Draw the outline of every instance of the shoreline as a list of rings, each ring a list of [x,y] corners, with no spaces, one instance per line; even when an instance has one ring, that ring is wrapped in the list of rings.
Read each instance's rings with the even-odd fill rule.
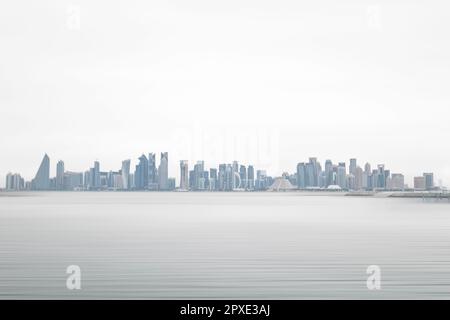
[[[444,199],[450,199],[450,193],[445,191],[434,192],[422,191],[424,192],[387,191],[363,191],[359,192],[353,191],[329,191],[325,190],[321,191],[317,190],[310,191],[304,190],[276,191],[185,191],[181,192],[177,190],[171,191],[154,191],[138,190],[134,191],[114,190],[108,190],[88,191],[84,190],[76,191],[34,190],[12,191],[0,190],[0,197],[19,197],[35,195],[47,193],[87,193],[91,194],[102,193],[145,193],[154,194],[158,193],[167,194],[188,194],[192,193],[197,194],[271,194],[297,195],[302,196],[324,196],[322,197],[333,196],[360,197],[387,198],[411,198]]]

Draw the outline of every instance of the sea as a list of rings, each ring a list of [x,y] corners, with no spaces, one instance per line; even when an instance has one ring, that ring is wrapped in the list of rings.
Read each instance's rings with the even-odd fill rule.
[[[9,193],[1,192],[0,197],[0,299],[450,299],[450,205],[448,201],[375,197],[348,197],[340,193],[268,192],[31,192]]]

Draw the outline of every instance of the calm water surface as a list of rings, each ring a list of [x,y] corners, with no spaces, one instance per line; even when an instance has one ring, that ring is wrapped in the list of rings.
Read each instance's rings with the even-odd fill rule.
[[[74,193],[36,193],[0,194],[0,298],[63,299],[90,298],[128,298],[161,299],[167,298],[250,299],[285,299],[328,298],[350,299],[450,298],[450,203],[409,199],[369,198],[334,196],[318,196],[295,193]],[[66,267],[77,264],[82,269],[82,291],[66,290]],[[366,286],[368,265],[378,265],[381,269],[381,291],[369,291]]]

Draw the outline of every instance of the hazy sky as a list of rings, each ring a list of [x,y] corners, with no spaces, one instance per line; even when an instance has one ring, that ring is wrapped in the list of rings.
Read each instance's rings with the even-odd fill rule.
[[[450,153],[448,149],[450,134],[450,25],[448,1],[266,1],[262,0],[122,1],[1,1],[0,3],[0,187],[8,171],[19,172],[28,180],[33,177],[45,152],[49,154],[54,174],[57,160],[64,159],[67,170],[84,171],[97,159],[101,161],[101,170],[118,170],[123,159],[136,160],[141,153],[169,151],[169,175],[179,177],[179,159],[195,160],[204,158],[207,167],[236,159],[266,169],[273,175],[295,170],[296,163],[315,155],[320,160],[347,161],[351,157],[357,157],[361,166],[368,160],[374,165],[383,163],[394,172],[403,172],[411,186],[413,176],[431,171],[446,184],[450,184]]]

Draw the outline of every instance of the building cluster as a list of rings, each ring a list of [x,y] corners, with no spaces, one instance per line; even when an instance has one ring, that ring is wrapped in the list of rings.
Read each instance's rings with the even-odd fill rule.
[[[206,169],[204,161],[197,161],[190,171],[188,160],[180,160],[180,180],[177,186],[174,178],[169,177],[169,157],[167,152],[162,152],[157,166],[155,153],[144,154],[139,157],[133,173],[130,160],[124,160],[119,171],[101,171],[100,162],[95,160],[92,168],[84,172],[74,172],[65,170],[65,165],[63,161],[58,161],[56,165],[56,177],[50,177],[50,159],[46,153],[34,178],[30,182],[26,182],[18,173],[9,173],[6,178],[6,190],[14,191],[27,190],[65,190],[69,191],[80,190],[88,191],[117,190],[132,191],[136,190],[163,191],[260,191],[270,190],[277,191],[298,189],[303,190],[333,190],[370,191],[389,190],[394,191],[411,190],[405,183],[405,179],[402,173],[392,173],[381,164],[372,170],[370,163],[366,163],[363,168],[358,165],[356,159],[350,159],[348,170],[345,161],[334,165],[331,160],[327,160],[323,167],[317,158],[310,158],[308,162],[298,163],[295,174],[283,173],[282,177],[274,178],[268,176],[265,170],[257,170],[251,165],[245,166],[237,162],[220,164],[217,168]],[[414,190],[431,190],[435,188],[433,173],[424,173],[422,177],[414,177]]]
[[[352,190],[356,191],[365,190],[369,191],[378,190],[384,190],[397,191],[410,189],[405,183],[405,178],[403,174],[399,173],[391,173],[382,163],[373,169],[369,163],[366,163],[362,169],[357,163],[357,159],[350,159],[349,167],[347,171],[347,165],[344,161],[334,165],[331,160],[326,160],[324,167],[317,161],[317,158],[310,158],[309,162],[299,163],[297,166],[297,174],[290,177],[291,182],[298,186],[299,189],[318,189],[341,190]],[[423,176],[414,178],[414,189],[419,190],[431,190],[435,187],[434,182],[434,178],[432,173],[424,173]]]
[[[240,165],[236,160],[231,164],[220,164],[218,168],[205,169],[204,161],[198,161],[194,166],[193,170],[189,170],[188,160],[180,160],[180,191],[231,191],[235,190],[252,191],[259,191],[266,190],[271,182],[272,178],[267,176],[266,171],[257,169],[255,177],[255,170],[253,165]]]
[[[21,175],[17,173],[8,173],[6,177],[6,180],[5,189],[11,191],[17,191],[24,190],[25,188],[25,182]]]
[[[139,157],[134,173],[131,173],[131,160],[123,160],[121,168],[117,171],[101,171],[100,165],[100,161],[95,161],[92,168],[84,172],[74,172],[65,170],[65,165],[63,161],[58,161],[56,167],[56,176],[50,179],[50,159],[46,154],[42,161],[35,177],[31,182],[23,184],[21,188],[12,189],[7,186],[6,190],[20,190],[24,189],[33,190],[56,190],[60,191],[65,190],[71,191],[78,190],[94,191],[107,190],[145,190],[166,191],[175,189],[175,178],[168,178],[168,153],[161,153],[161,159],[158,169],[156,166],[156,155],[151,152],[148,156],[144,155]]]

